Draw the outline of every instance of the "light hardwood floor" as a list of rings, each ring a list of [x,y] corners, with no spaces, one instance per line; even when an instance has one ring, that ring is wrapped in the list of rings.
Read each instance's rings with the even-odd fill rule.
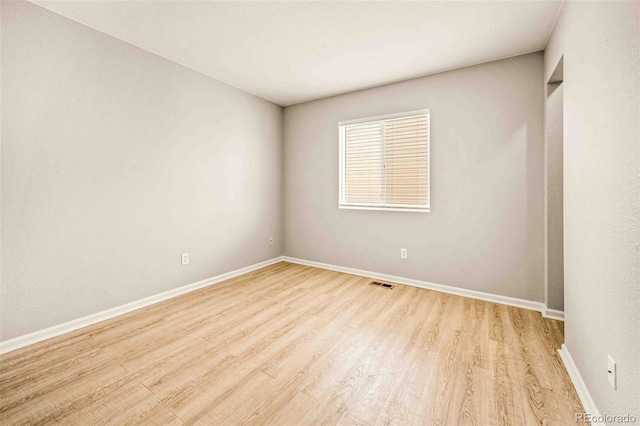
[[[2,356],[0,360],[0,424],[151,424],[386,425],[493,425],[574,424],[574,413],[584,411],[556,350],[563,341],[563,323],[542,318],[537,312],[400,285],[391,290],[369,285],[370,279],[283,262]]]

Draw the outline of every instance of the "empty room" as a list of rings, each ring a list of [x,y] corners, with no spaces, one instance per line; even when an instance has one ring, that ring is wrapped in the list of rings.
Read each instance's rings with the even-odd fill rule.
[[[640,424],[640,1],[95,1],[1,0],[0,5],[0,425],[70,424],[201,425],[523,425]]]

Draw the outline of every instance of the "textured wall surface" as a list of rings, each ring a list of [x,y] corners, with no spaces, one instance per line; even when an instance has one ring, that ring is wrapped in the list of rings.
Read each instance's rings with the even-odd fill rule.
[[[564,166],[565,332],[566,344],[600,412],[611,414],[630,413],[640,417],[640,91],[640,48],[639,44],[640,2],[565,2],[545,54],[545,82],[560,58],[564,56]],[[607,353],[618,363],[618,390],[614,391],[607,381]]]
[[[544,299],[544,180],[543,119],[544,101],[542,53],[534,53],[395,84],[302,104],[285,108],[285,255],[535,301]],[[348,210],[338,210],[338,121],[431,108],[431,213]],[[408,248],[408,260],[400,260],[400,248]]]
[[[282,251],[282,108],[26,2],[2,2],[2,157],[2,236],[1,337],[3,341],[281,255]],[[190,252],[190,265],[180,267],[180,253]],[[269,236],[275,236],[275,245],[268,245]]]

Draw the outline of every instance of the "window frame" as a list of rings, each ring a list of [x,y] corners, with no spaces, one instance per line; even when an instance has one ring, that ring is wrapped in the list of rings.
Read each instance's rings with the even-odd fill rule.
[[[378,211],[388,211],[421,212],[423,213],[430,212],[431,206],[431,166],[430,162],[431,156],[431,139],[430,108],[418,110],[349,120],[338,122],[339,140],[339,154],[338,205],[339,209],[371,210]],[[386,120],[402,118],[409,118],[426,114],[427,118],[426,165],[426,179],[427,201],[426,205],[386,204],[386,178],[385,167],[383,166],[382,178],[383,186],[383,203],[379,204],[367,203],[347,203],[345,199],[345,193],[346,175],[345,171],[346,163],[346,129],[348,126],[373,122],[381,122]],[[386,149],[386,138],[384,138],[382,149],[384,160],[384,153]]]

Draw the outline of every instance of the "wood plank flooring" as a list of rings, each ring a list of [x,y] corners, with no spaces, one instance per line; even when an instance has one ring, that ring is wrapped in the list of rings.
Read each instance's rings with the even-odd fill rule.
[[[537,312],[400,285],[391,290],[369,285],[370,279],[283,262],[5,355],[0,358],[0,424],[57,424],[244,425],[554,425],[575,424],[574,413],[584,411],[556,350],[563,341],[563,323],[545,319]]]

